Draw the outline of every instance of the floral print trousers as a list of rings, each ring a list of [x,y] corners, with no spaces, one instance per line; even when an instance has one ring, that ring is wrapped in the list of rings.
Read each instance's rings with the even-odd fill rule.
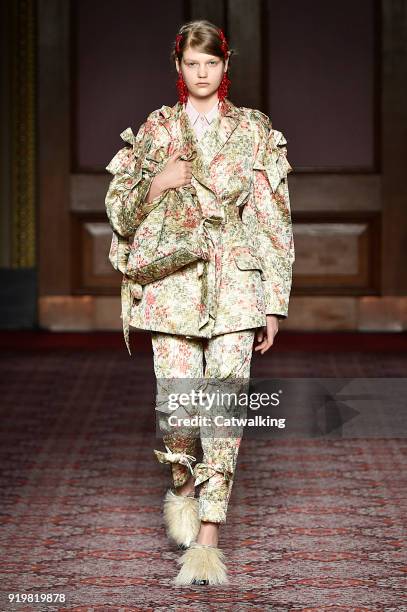
[[[154,356],[154,368],[157,381],[157,399],[156,408],[160,434],[167,451],[153,450],[159,462],[170,464],[174,488],[183,485],[193,475],[199,498],[199,516],[202,521],[225,523],[229,499],[231,494],[239,447],[244,432],[241,424],[230,426],[223,420],[214,424],[214,416],[225,418],[236,416],[240,418],[247,416],[247,402],[241,400],[247,396],[254,337],[256,329],[252,328],[216,336],[208,339],[153,331],[151,336]],[[171,394],[194,390],[198,393],[198,386],[203,393],[202,397],[212,396],[212,404],[209,400],[200,403],[198,408],[186,402],[176,408],[170,406]],[[169,426],[169,415],[183,416],[181,427]],[[199,420],[189,426],[185,425],[185,418],[207,417],[205,422]],[[241,401],[229,402],[219,401],[219,392],[224,393],[221,397],[238,397]],[[192,463],[197,460],[199,441],[203,455],[202,460],[192,468]]]

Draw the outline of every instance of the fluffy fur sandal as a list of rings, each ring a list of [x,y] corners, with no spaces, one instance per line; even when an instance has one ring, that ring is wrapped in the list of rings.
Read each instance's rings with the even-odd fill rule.
[[[177,576],[173,581],[175,585],[198,584],[205,584],[213,585],[228,584],[227,571],[224,562],[225,556],[222,550],[214,546],[200,544],[193,542],[190,547],[177,561],[182,566]]]
[[[176,494],[173,490],[169,489],[164,498],[164,520],[168,537],[177,543],[180,548],[184,550],[196,539],[200,529],[200,522],[198,510],[198,500],[194,497],[190,495],[184,496]]]

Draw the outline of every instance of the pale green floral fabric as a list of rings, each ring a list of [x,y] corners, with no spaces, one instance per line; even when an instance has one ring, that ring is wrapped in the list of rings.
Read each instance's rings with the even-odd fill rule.
[[[120,135],[128,145],[118,151],[106,168],[113,175],[106,197],[106,211],[113,233],[109,257],[114,268],[123,274],[121,297],[124,335],[129,352],[129,327],[195,337],[210,338],[217,335],[266,325],[266,314],[275,314],[280,318],[287,317],[292,278],[292,265],[295,259],[287,175],[292,169],[287,159],[287,142],[282,133],[272,128],[271,120],[259,110],[235,106],[227,99],[219,114],[199,141],[194,133],[184,106],[177,102],[173,107],[165,106],[151,113],[136,135],[129,127]],[[201,257],[184,265],[189,257],[175,249],[176,240],[172,240],[171,265],[165,257],[147,270],[150,275],[164,274],[161,278],[148,283],[148,275],[136,277],[136,272],[143,263],[142,256],[153,257],[162,226],[177,235],[177,223],[185,229],[187,220],[194,224],[198,218],[197,232]],[[168,157],[177,149],[183,149],[184,158],[192,161],[192,181],[189,187],[167,190],[150,203],[145,203],[152,179],[163,167]],[[195,205],[200,208],[198,217],[191,213]],[[179,246],[185,246],[181,235]]]
[[[249,380],[255,328],[217,336],[210,339],[191,338],[158,332],[152,332],[155,374],[157,379],[157,418],[160,423],[165,422],[166,406],[171,393],[180,388],[183,379],[189,379],[191,387],[198,391],[198,387],[207,393],[235,394],[239,397],[247,393]],[[165,450],[153,450],[158,462],[171,465],[174,487],[182,486],[193,474],[199,498],[199,515],[201,520],[222,523],[226,522],[227,509],[233,485],[238,453],[243,434],[243,427],[228,428],[214,424],[206,426],[171,428],[163,436]],[[200,407],[188,406],[187,415],[209,415],[214,422],[214,415],[246,417],[248,407],[236,409],[225,402],[214,406],[207,403]]]

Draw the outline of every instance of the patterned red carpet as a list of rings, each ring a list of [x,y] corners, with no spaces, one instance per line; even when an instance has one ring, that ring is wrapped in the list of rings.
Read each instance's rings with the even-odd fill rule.
[[[407,439],[265,440],[246,439],[242,442],[227,523],[221,530],[220,544],[228,559],[230,583],[227,587],[173,587],[170,582],[177,572],[176,558],[181,554],[166,539],[161,516],[161,502],[169,481],[169,468],[155,462],[152,449],[162,447],[154,432],[154,381],[151,352],[134,354],[132,360],[121,346],[121,350],[3,350],[1,370],[1,464],[1,610],[70,611],[241,610],[287,612],[401,612],[407,610],[406,504]],[[318,352],[309,350],[278,352],[266,359],[255,355],[251,375],[275,377],[406,377],[406,355],[400,352],[336,353]],[[63,594],[66,600],[54,603],[9,603],[8,594]]]

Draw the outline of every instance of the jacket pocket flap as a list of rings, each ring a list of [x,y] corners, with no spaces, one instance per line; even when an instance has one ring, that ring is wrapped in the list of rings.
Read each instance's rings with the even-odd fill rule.
[[[261,276],[264,281],[266,279],[262,265],[259,259],[252,251],[249,247],[239,246],[232,249],[233,256],[235,261],[238,268],[242,270],[258,270],[261,272]]]

